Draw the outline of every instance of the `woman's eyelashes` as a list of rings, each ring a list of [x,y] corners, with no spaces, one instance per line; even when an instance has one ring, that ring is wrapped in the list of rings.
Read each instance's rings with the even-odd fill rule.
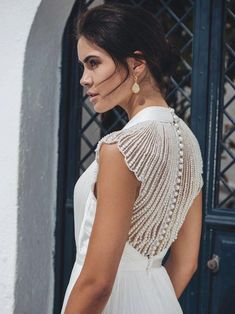
[[[97,67],[99,63],[97,60],[91,59],[90,59],[88,63],[89,67],[92,68],[92,69]]]
[[[96,68],[100,63],[99,61],[92,59],[90,59],[90,60],[86,62],[87,68],[92,70]],[[79,66],[82,71],[84,71],[84,65],[83,63],[79,61],[78,64],[79,62]]]

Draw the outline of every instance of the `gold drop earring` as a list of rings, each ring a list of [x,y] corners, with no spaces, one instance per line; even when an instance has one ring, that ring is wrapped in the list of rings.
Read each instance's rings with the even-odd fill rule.
[[[137,94],[140,90],[140,87],[138,83],[137,82],[137,77],[135,74],[134,77],[135,82],[132,86],[132,88],[131,88],[133,93]]]

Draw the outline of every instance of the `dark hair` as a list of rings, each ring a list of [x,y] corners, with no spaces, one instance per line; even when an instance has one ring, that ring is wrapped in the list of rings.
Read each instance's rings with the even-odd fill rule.
[[[127,57],[134,57],[137,59],[144,59],[160,90],[164,96],[165,90],[170,77],[174,72],[179,59],[179,55],[175,48],[165,38],[162,26],[156,17],[151,13],[142,8],[121,4],[103,4],[88,10],[78,17],[78,21],[76,27],[76,39],[78,40],[80,36],[84,36],[88,40],[105,50],[113,59],[115,63],[125,66],[129,74],[128,66],[126,60]],[[133,52],[138,49],[143,54],[137,54]]]

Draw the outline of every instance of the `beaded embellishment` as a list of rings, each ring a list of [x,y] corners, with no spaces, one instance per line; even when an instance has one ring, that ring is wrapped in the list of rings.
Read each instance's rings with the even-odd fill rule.
[[[169,122],[160,122],[156,120],[151,120],[139,122],[127,129],[113,132],[103,137],[98,143],[96,150],[96,159],[99,164],[99,151],[102,143],[112,143],[116,142],[120,151],[123,155],[128,168],[135,173],[136,177],[141,183],[139,194],[133,206],[133,213],[131,219],[131,225],[128,235],[128,242],[143,255],[150,257],[156,255],[166,248],[168,249],[177,237],[177,235],[183,223],[188,210],[203,184],[202,175],[202,160],[199,145],[195,136],[186,124],[175,114],[174,109],[170,109],[172,117]]]
[[[154,256],[156,251],[158,247],[160,251],[164,247],[164,243],[166,239],[165,236],[169,227],[171,220],[173,216],[177,201],[177,198],[179,194],[180,184],[182,176],[183,168],[183,140],[180,128],[178,123],[179,121],[178,117],[175,114],[173,109],[171,110],[173,117],[173,124],[176,130],[177,136],[178,150],[177,155],[178,153],[178,166],[177,173],[175,178],[174,187],[175,187],[173,192],[171,196],[171,200],[169,205],[169,210],[165,216],[162,223],[159,231],[157,239],[153,240],[151,249],[150,256]]]

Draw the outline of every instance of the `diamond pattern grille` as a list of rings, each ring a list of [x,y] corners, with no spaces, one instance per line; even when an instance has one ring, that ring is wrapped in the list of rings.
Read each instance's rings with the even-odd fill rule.
[[[176,74],[171,78],[167,94],[167,101],[169,105],[175,108],[177,113],[189,124],[191,101],[191,81],[192,67],[193,17],[193,5],[194,1],[190,0],[164,0],[155,1],[149,0],[135,1],[131,0],[129,1],[118,1],[121,3],[127,3],[136,6],[140,6],[152,12],[161,20],[166,34],[166,38],[170,40],[177,48],[182,56],[177,68]],[[92,161],[95,146],[100,137],[106,134],[119,129],[124,126],[127,121],[127,116],[121,108],[117,107],[110,111],[102,115],[95,113],[86,96],[83,96],[79,103],[82,108],[82,124],[80,133],[81,141],[81,154],[79,164],[79,173],[83,172]],[[83,11],[92,6],[100,5],[103,1],[83,1],[82,5]],[[107,3],[118,2],[116,1],[105,1]]]
[[[220,167],[219,190],[220,190],[219,197],[219,207],[226,208],[231,208],[235,209],[235,118],[234,120],[235,114],[235,40],[234,42],[235,34],[235,1],[227,2],[225,30],[225,38],[224,53],[225,57],[224,62],[225,69],[224,76],[224,94],[223,117],[223,124],[221,141],[220,145],[221,149],[221,163]]]

